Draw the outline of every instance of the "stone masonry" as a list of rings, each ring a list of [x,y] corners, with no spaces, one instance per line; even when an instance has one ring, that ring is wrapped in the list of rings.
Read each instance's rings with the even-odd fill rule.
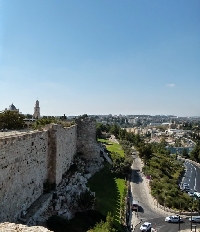
[[[61,183],[64,173],[66,173],[73,161],[74,156],[78,152],[82,153],[86,156],[88,161],[94,159],[99,160],[99,150],[96,142],[95,123],[87,118],[77,122],[77,125],[65,128],[60,125],[53,124],[40,131],[34,131],[0,138],[0,218],[0,222],[15,222],[21,216],[26,213],[26,211],[31,205],[35,201],[43,194],[43,186],[46,181],[57,186]]]

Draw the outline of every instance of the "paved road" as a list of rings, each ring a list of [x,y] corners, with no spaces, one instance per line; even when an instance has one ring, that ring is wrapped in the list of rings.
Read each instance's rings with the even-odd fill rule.
[[[140,205],[138,214],[141,219],[144,220],[147,218],[149,219],[157,217],[160,217],[164,215],[163,213],[159,212],[152,208],[151,202],[148,200],[148,196],[146,191],[145,190],[143,181],[144,176],[143,178],[140,168],[141,170],[141,162],[139,158],[136,158],[133,164],[132,169],[132,180],[131,184],[133,199],[139,201],[139,205]]]
[[[187,161],[184,163],[186,170],[186,172],[184,177],[183,178],[182,182],[184,183],[188,183],[190,188],[198,191],[199,193],[200,191],[200,168],[193,164]]]
[[[133,199],[139,201],[140,207],[139,206],[138,218],[142,221],[135,229],[136,232],[140,231],[139,228],[142,223],[146,221],[151,222],[153,227],[154,227],[160,232],[177,232],[179,228],[179,224],[168,223],[164,221],[165,217],[170,214],[168,214],[157,208],[153,205],[148,193],[146,190],[145,185],[145,178],[142,174],[140,168],[141,170],[141,162],[139,158],[136,158],[134,162],[133,161],[132,170],[131,185],[132,195]],[[183,223],[181,223],[180,228],[181,230],[190,229],[191,225],[188,219],[189,218],[185,218]],[[135,218],[135,213],[136,215],[138,214],[133,212],[133,221]],[[200,223],[195,227],[200,229]]]
[[[164,221],[164,217],[159,217],[161,218],[152,219],[148,220],[152,225],[153,228],[157,229],[157,231],[162,232],[175,232],[179,231],[179,224],[177,223],[168,223]],[[180,230],[184,230],[189,229],[191,228],[191,224],[188,219],[184,219],[184,222],[180,224]],[[194,224],[193,222],[193,231],[194,229],[194,225],[196,225],[196,228],[200,229],[200,224],[198,223]],[[135,230],[137,232],[141,231],[139,229],[140,225],[138,225]]]
[[[132,197],[133,199],[139,201],[139,205],[140,205],[138,213],[133,212],[132,223],[134,226],[134,220],[136,220],[136,218],[138,218],[143,221],[147,221],[150,219],[159,218],[163,216],[164,216],[164,214],[156,211],[151,205],[152,202],[149,199],[149,197],[146,191],[145,190],[145,185],[141,171],[141,161],[139,158],[135,158],[135,161],[133,162],[132,169],[131,184],[130,182],[131,187]]]

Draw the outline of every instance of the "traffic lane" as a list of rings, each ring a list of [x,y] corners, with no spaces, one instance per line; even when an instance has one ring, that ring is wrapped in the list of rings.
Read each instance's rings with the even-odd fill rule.
[[[199,193],[200,191],[200,168],[198,166],[194,165],[196,168],[196,189]]]
[[[195,189],[196,188],[195,184],[196,182],[195,178],[196,180],[196,172],[195,167],[190,163],[185,164],[187,165],[187,176],[186,174],[188,185],[189,183],[189,187],[192,189]]]
[[[144,178],[140,171],[141,167],[140,161],[138,158],[133,162],[132,169],[132,174],[131,183],[132,195],[133,199],[139,201],[139,207],[138,214],[139,218],[144,219],[149,219],[157,217],[161,217],[163,214],[161,214],[154,209],[148,199],[148,194],[145,190],[144,185]]]
[[[191,163],[187,162],[185,162],[186,171],[185,176],[183,179],[183,182],[188,184],[190,188],[191,189],[195,189],[196,187],[196,169]]]
[[[187,161],[185,163],[186,171],[185,176],[183,180],[183,182],[188,183],[190,188],[193,189],[198,190],[196,191],[200,192],[200,168],[194,164],[191,163]]]
[[[146,220],[152,224],[152,228],[157,229],[157,231],[164,232],[175,232],[179,231],[179,223],[171,223],[165,222],[165,217],[162,217],[153,219],[149,220]],[[183,221],[184,222],[180,223],[180,230],[190,229],[191,227],[191,222],[187,219],[183,219]],[[146,221],[142,221],[137,227],[136,225],[135,231],[137,232],[141,232],[140,230],[140,226]],[[200,229],[200,223],[192,223],[193,226],[196,225],[196,228],[199,229]]]

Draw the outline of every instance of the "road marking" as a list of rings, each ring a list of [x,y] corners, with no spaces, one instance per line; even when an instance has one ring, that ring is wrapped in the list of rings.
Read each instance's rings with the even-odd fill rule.
[[[194,189],[196,189],[196,178],[197,174],[196,176],[197,171],[196,173],[196,167],[194,167],[195,171],[195,182]]]

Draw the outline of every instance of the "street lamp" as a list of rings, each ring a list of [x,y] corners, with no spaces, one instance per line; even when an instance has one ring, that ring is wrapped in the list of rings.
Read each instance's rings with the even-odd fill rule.
[[[192,230],[192,215],[193,203],[193,198],[192,198],[191,211],[191,219],[190,217],[191,221],[191,232]]]
[[[180,207],[179,216],[179,227],[178,231],[180,231],[180,221],[181,209],[181,203],[180,201],[180,205],[179,209]]]

